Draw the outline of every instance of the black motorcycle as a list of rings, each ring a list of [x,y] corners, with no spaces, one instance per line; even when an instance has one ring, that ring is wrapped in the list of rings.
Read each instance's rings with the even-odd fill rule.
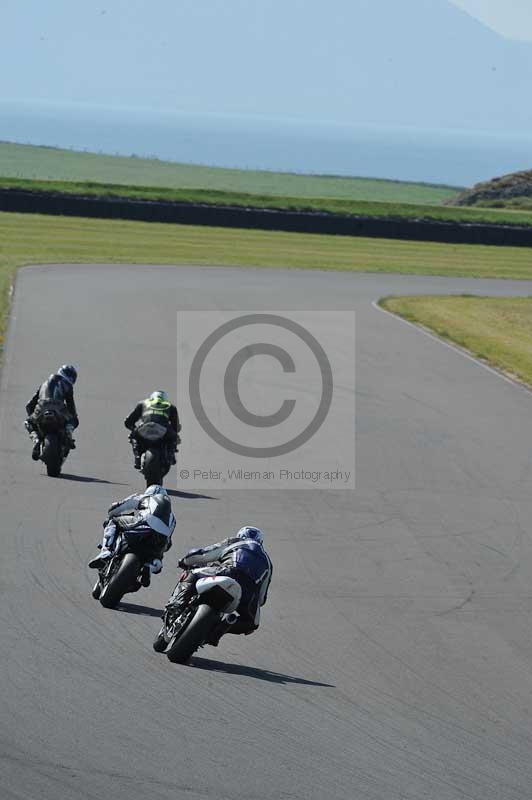
[[[135,592],[142,588],[150,585],[150,570],[146,563],[160,554],[160,543],[158,539],[158,534],[149,534],[145,535],[122,532],[118,534],[113,556],[105,561],[103,565],[99,570],[99,577],[92,591],[93,598],[98,599],[104,608],[116,608],[125,594]]]
[[[66,421],[64,415],[56,408],[51,406],[43,409],[33,425],[39,437],[41,444],[40,458],[46,466],[48,476],[57,478],[60,474],[62,466],[71,448],[70,440],[66,432]]]
[[[233,578],[223,575],[214,575],[200,578],[195,585],[195,594],[184,609],[179,610],[171,605],[166,607],[163,618],[163,624],[153,644],[155,652],[165,652],[169,660],[175,663],[186,663],[198,648],[205,644],[209,644],[210,640],[219,638],[220,629],[227,630],[227,626],[234,624],[240,616],[236,611],[241,597],[241,587]]]
[[[171,465],[168,459],[166,449],[166,445],[163,443],[157,446],[152,443],[142,454],[141,459],[141,470],[146,482],[146,486],[157,484],[162,486],[164,478],[169,471]]]
[[[169,471],[171,466],[168,450],[167,431],[165,427],[154,422],[146,422],[137,427],[132,435],[135,436],[142,450],[140,470],[146,481],[146,486],[157,484],[162,486],[164,478]]]

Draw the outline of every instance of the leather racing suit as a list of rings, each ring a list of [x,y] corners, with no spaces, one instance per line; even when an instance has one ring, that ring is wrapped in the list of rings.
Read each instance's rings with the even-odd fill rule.
[[[201,548],[190,550],[178,564],[188,570],[177,584],[167,606],[175,605],[183,608],[194,594],[195,586],[198,579],[207,575],[217,574],[228,575],[237,581],[242,589],[242,597],[237,610],[240,616],[238,621],[222,632],[250,634],[259,627],[261,607],[265,604],[273,570],[272,563],[263,546],[252,539],[244,539],[237,537],[230,537],[220,542]]]
[[[39,444],[40,440],[39,423],[42,413],[48,409],[53,409],[62,416],[65,422],[65,429],[71,446],[75,446],[72,437],[72,431],[80,425],[75,404],[72,383],[54,372],[46,381],[42,383],[26,406],[27,419],[25,425],[35,445]]]
[[[171,538],[176,525],[176,521],[171,509],[170,500],[165,490],[161,489],[160,493],[153,494],[153,488],[160,489],[160,487],[149,487],[145,493],[132,495],[113,504],[109,509],[108,518],[104,524],[104,531],[100,554],[89,562],[90,568],[99,568],[113,555],[118,533],[125,533],[131,542],[138,537],[143,553],[145,553],[152,572],[161,572],[163,555],[171,546]]]
[[[147,440],[143,437],[143,431],[153,430],[154,426],[159,426],[167,431],[159,439],[166,444],[167,456],[171,464],[175,464],[175,453],[180,440],[179,433],[181,429],[177,408],[168,401],[156,402],[148,398],[137,404],[124,422],[125,427],[131,431],[130,438],[135,460],[135,467],[140,468],[140,457],[148,446]]]

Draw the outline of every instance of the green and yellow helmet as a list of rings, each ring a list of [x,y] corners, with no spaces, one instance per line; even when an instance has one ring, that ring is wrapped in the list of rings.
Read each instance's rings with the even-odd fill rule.
[[[158,405],[169,404],[169,398],[167,392],[160,390],[156,390],[150,395],[149,400],[154,404]]]

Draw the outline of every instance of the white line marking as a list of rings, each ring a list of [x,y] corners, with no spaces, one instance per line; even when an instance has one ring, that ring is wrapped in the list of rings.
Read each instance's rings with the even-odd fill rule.
[[[490,366],[463,348],[442,338],[428,330],[423,326],[412,322],[380,306],[378,300],[371,301],[374,309],[386,314],[404,324],[405,324],[458,354],[499,378],[516,387],[532,392],[532,387],[521,381],[512,378],[496,368]]]

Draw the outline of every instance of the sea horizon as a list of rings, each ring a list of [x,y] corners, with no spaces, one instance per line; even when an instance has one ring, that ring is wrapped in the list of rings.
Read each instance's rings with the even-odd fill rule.
[[[158,111],[151,109],[111,109],[99,106],[36,102],[2,101],[0,105],[0,140],[42,146],[113,155],[145,157],[185,164],[310,175],[371,178],[462,187],[512,172],[532,168],[532,139],[528,134],[454,129],[424,129],[395,126],[351,125],[258,115]]]

